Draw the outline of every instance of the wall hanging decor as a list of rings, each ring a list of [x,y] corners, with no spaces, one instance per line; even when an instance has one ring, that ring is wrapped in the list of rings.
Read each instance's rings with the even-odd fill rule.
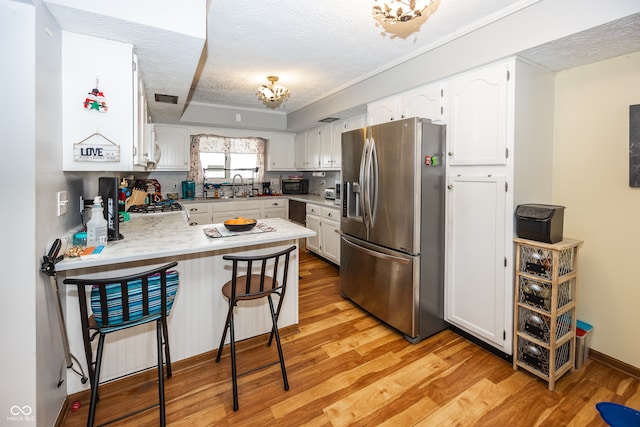
[[[84,109],[88,110],[92,110],[104,113],[108,111],[108,106],[107,106],[105,97],[103,92],[98,89],[99,80],[96,76],[96,82],[95,86],[87,95],[83,103]]]
[[[640,104],[635,105],[631,105],[629,111],[629,187],[640,187]]]
[[[120,146],[105,136],[98,132],[96,132],[79,142],[74,144],[74,162],[120,162]]]

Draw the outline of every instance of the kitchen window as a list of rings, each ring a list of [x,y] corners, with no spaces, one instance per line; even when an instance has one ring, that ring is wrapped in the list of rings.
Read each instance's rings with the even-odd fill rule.
[[[264,172],[264,153],[265,139],[257,137],[246,137],[240,138],[201,134],[191,136],[190,159],[190,170],[188,178],[200,183],[220,183],[232,180],[234,175],[239,174],[245,181],[250,180],[254,182],[259,182],[263,180]]]

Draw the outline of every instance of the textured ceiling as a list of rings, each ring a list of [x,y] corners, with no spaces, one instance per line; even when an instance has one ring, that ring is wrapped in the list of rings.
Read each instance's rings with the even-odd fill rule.
[[[46,5],[64,30],[133,43],[148,95],[159,93],[179,96],[178,106],[150,102],[150,112],[155,122],[178,122],[188,105],[212,105],[266,111],[255,95],[255,87],[267,82],[267,75],[278,75],[281,84],[291,89],[291,98],[274,113],[290,113],[421,54],[528,7],[541,0],[435,0],[433,11],[418,30],[409,35],[393,36],[371,16],[371,0],[326,0],[311,2],[295,0],[209,0],[207,12],[180,16],[174,0],[137,0],[135,4],[148,4],[148,15],[163,13],[163,5],[174,8],[176,19],[201,25],[206,18],[206,39],[193,34],[133,21],[127,16],[117,17],[94,13],[91,4],[85,0],[45,0]],[[523,57],[557,71],[633,52],[640,51],[640,13],[520,53]],[[203,12],[207,6],[204,0],[191,0],[201,2]]]

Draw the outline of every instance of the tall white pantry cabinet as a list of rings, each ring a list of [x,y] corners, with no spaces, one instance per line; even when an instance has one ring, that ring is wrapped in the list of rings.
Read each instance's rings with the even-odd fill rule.
[[[513,353],[513,307],[515,252],[513,241],[515,234],[515,208],[521,203],[551,203],[554,76],[551,72],[513,58],[452,77],[448,82],[447,154],[448,160],[446,199],[447,211],[445,298],[445,319],[451,324],[509,355]]]

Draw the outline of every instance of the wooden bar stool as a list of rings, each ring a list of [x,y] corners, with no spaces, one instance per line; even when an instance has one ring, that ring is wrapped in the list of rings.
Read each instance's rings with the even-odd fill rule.
[[[256,300],[265,297],[268,301],[272,323],[272,328],[267,345],[270,346],[275,336],[279,359],[285,390],[289,390],[289,387],[277,323],[285,294],[289,267],[290,253],[296,249],[295,245],[279,252],[257,256],[246,256],[224,255],[223,259],[232,261],[232,279],[222,286],[222,293],[228,300],[229,306],[224,330],[216,358],[216,362],[220,361],[227,330],[230,334],[230,341],[234,410],[239,410],[238,397],[236,359],[234,327],[234,310],[239,301]],[[275,309],[272,297],[273,293],[279,296],[277,307]],[[273,362],[252,370],[250,372],[268,367],[278,362]],[[282,269],[282,279],[279,283],[277,279],[280,269]]]
[[[83,339],[85,352],[91,385],[91,396],[87,426],[94,426],[96,406],[98,399],[98,389],[105,337],[110,333],[156,321],[158,386],[159,400],[158,403],[107,422],[106,424],[140,413],[159,405],[160,415],[160,425],[165,426],[165,410],[163,360],[162,346],[166,357],[167,379],[172,377],[167,324],[167,320],[174,302],[179,282],[179,272],[170,269],[176,266],[177,262],[170,263],[141,273],[112,278],[94,279],[83,279],[69,278],[64,280],[64,284],[77,286]],[[94,362],[91,343],[96,336],[99,336],[98,345]],[[86,293],[86,286],[91,286],[89,302]]]

